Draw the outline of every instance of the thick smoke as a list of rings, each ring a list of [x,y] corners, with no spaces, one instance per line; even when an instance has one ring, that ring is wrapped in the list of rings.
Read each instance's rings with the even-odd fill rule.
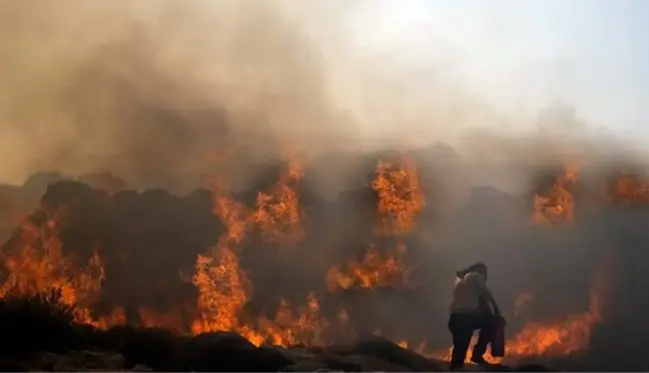
[[[36,171],[55,169],[67,174],[110,172],[124,177],[137,186],[161,186],[171,188],[185,188],[196,185],[198,175],[208,170],[215,158],[227,156],[238,158],[238,173],[243,174],[247,162],[266,158],[280,148],[298,145],[304,149],[342,145],[354,132],[353,125],[331,104],[327,85],[328,73],[318,45],[278,3],[239,2],[230,4],[208,2],[139,4],[116,2],[103,6],[81,3],[58,8],[46,3],[21,4],[15,1],[4,8],[2,55],[6,56],[2,76],[5,101],[2,106],[3,148],[9,149],[13,157],[3,159],[4,181],[17,181]]]
[[[285,158],[298,153],[306,160],[307,172],[300,184],[301,201],[306,212],[306,240],[292,253],[281,255],[272,246],[253,239],[240,262],[248,270],[255,289],[249,313],[265,313],[281,296],[297,303],[311,291],[325,292],[324,273],[332,266],[362,256],[370,239],[377,198],[369,188],[377,160],[389,158],[398,150],[409,150],[422,176],[428,201],[415,235],[407,238],[407,261],[415,267],[410,281],[417,286],[410,293],[391,289],[380,295],[364,292],[343,293],[333,303],[345,302],[361,330],[380,325],[387,334],[428,340],[433,347],[448,343],[445,324],[454,270],[480,259],[492,268],[491,283],[508,316],[513,314],[513,300],[524,291],[536,296],[525,318],[510,321],[512,330],[522,327],[523,321],[554,319],[587,309],[592,278],[607,258],[613,258],[604,323],[594,338],[593,351],[620,359],[632,356],[627,349],[606,350],[598,340],[642,340],[643,323],[633,330],[620,319],[635,317],[646,310],[647,298],[627,293],[640,284],[646,265],[643,213],[592,200],[602,186],[624,168],[641,174],[645,164],[629,142],[594,133],[566,109],[540,123],[540,128],[513,129],[493,108],[469,94],[435,66],[413,72],[409,65],[354,46],[343,26],[349,14],[363,9],[364,2],[290,3],[292,2],[156,2],[67,3],[64,8],[47,2],[14,2],[5,4],[0,15],[0,84],[5,92],[0,103],[0,145],[10,156],[2,159],[2,181],[25,185],[0,187],[3,212],[0,236],[8,238],[23,215],[43,226],[47,212],[67,205],[71,214],[61,237],[64,250],[84,261],[98,248],[108,269],[98,313],[119,303],[132,315],[142,305],[165,312],[175,301],[196,300],[195,288],[187,282],[197,255],[216,243],[225,228],[212,213],[210,194],[201,188],[205,175],[222,175],[238,199],[253,207],[257,193],[278,180]],[[573,190],[577,203],[575,225],[539,229],[531,226],[533,194],[543,193],[575,161],[581,169],[580,187]],[[15,233],[3,248],[7,252],[20,247],[22,238]],[[163,295],[151,293],[150,288],[160,288]]]
[[[237,159],[228,176],[231,184],[248,183],[250,163],[292,152],[316,153],[346,149],[424,146],[439,142],[463,145],[462,153],[475,159],[496,158],[520,159],[522,153],[533,159],[539,156],[522,145],[503,153],[502,133],[520,137],[495,109],[469,92],[469,88],[447,65],[442,42],[433,40],[431,47],[441,55],[423,65],[408,58],[406,45],[387,52],[369,47],[353,35],[358,15],[373,14],[368,2],[311,2],[307,5],[288,1],[216,3],[204,0],[181,4],[169,0],[150,4],[120,1],[102,5],[79,2],[62,7],[43,2],[12,2],[4,6],[0,50],[4,63],[0,78],[4,93],[0,111],[2,148],[13,155],[2,160],[2,181],[19,184],[35,171],[54,170],[70,175],[109,172],[130,181],[132,187],[163,187],[185,192],[198,185],[201,174],[214,170],[219,159]],[[338,189],[351,171],[347,166],[321,174],[319,185],[326,192]],[[381,23],[365,21],[369,33],[381,30]],[[537,142],[537,136],[527,134],[528,141]],[[493,132],[491,140],[483,131]],[[512,171],[509,179],[520,175]]]

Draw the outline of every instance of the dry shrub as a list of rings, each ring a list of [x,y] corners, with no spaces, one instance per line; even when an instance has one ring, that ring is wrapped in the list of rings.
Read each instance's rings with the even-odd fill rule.
[[[9,293],[0,300],[0,357],[17,357],[24,356],[41,351],[48,351],[58,353],[62,353],[82,347],[84,342],[83,330],[74,322],[74,307],[64,304],[61,300],[61,292],[59,288],[29,296],[20,296]]]

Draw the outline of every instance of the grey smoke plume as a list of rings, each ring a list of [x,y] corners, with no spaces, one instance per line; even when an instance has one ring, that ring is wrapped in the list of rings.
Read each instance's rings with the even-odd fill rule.
[[[75,2],[55,6],[47,2],[8,2],[0,15],[0,55],[4,64],[0,72],[0,122],[0,147],[10,156],[2,157],[0,181],[20,184],[37,171],[55,171],[72,176],[108,173],[126,181],[128,188],[161,187],[174,192],[187,191],[201,184],[203,174],[222,173],[232,186],[251,186],[259,163],[291,152],[328,153],[343,150],[403,149],[442,143],[457,161],[450,162],[437,151],[421,151],[426,162],[418,166],[434,174],[441,167],[453,176],[435,179],[436,208],[452,210],[466,199],[472,186],[488,184],[513,192],[528,191],[538,169],[574,161],[591,168],[620,159],[637,163],[646,157],[631,150],[631,141],[617,141],[608,134],[595,133],[568,108],[548,116],[541,127],[510,120],[469,89],[453,68],[462,62],[467,52],[437,35],[427,40],[436,57],[415,62],[408,54],[409,46],[369,47],[355,34],[364,26],[376,32],[384,25],[372,18],[372,1],[293,2],[288,0],[215,2],[206,0],[179,3],[174,1],[142,2],[117,1],[106,4]],[[317,191],[332,194],[358,181],[362,166],[346,161],[332,162],[336,156],[322,159],[311,178]]]
[[[242,167],[248,159],[263,156],[280,147],[279,143],[298,143],[310,147],[332,145],[353,133],[353,126],[332,105],[327,94],[325,61],[314,41],[282,10],[280,2],[196,2],[180,4],[166,1],[155,3],[117,1],[109,4],[69,3],[63,6],[42,2],[11,2],[3,6],[1,52],[4,64],[0,78],[4,91],[0,114],[3,124],[1,146],[12,156],[3,158],[3,181],[22,182],[32,171],[53,169],[72,174],[109,171],[132,180],[137,185],[155,185],[177,187],[182,176],[205,172],[211,159],[222,156],[226,148],[235,149]]]
[[[265,2],[161,1],[153,3],[120,1],[103,4],[80,2],[53,5],[47,2],[7,2],[2,8],[0,49],[3,63],[0,79],[3,92],[0,107],[0,145],[10,156],[2,158],[2,182],[22,183],[33,172],[50,169],[73,175],[110,171],[136,185],[186,189],[196,184],[199,174],[214,170],[213,159],[229,158],[233,171],[231,177],[241,176],[245,181],[247,165],[275,154],[290,151],[320,152],[333,150],[423,146],[438,142],[457,142],[481,127],[499,133],[509,129],[506,119],[484,101],[469,93],[452,68],[462,60],[464,51],[441,37],[430,38],[430,49],[436,51],[436,58],[415,62],[408,56],[408,46],[390,45],[392,49],[370,48],[354,36],[358,29],[366,26],[376,33],[385,25],[371,18],[372,7],[365,1],[299,2],[277,0]],[[322,180],[334,185],[339,175],[327,174]],[[371,21],[360,22],[359,13]]]

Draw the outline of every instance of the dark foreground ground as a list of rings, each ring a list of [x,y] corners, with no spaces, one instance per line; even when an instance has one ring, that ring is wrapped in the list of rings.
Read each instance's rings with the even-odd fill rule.
[[[291,372],[409,372],[448,371],[446,362],[429,359],[380,338],[368,338],[346,346],[335,346],[317,351],[303,348],[254,347],[234,333],[210,333],[201,335],[181,345],[174,346],[161,331],[130,330],[132,340],[110,352],[102,351],[76,350],[65,353],[39,352],[24,357],[5,360],[0,365],[0,371],[58,371],[63,372],[86,371],[193,371],[204,372],[227,371],[270,372],[278,371]],[[466,371],[525,372],[552,371],[540,365],[528,364],[512,367],[499,365],[483,368],[473,365],[467,366]],[[142,339],[140,343],[136,342],[138,338]]]
[[[361,372],[377,371],[398,372],[409,371],[418,372],[447,370],[447,363],[427,358],[384,339],[373,336],[362,337],[353,343],[316,349],[303,347],[285,348],[270,346],[256,347],[238,334],[221,332],[207,333],[192,337],[180,336],[163,329],[122,326],[103,331],[74,323],[71,309],[51,301],[57,296],[42,295],[31,297],[6,297],[0,300],[0,371],[216,371],[248,371],[252,372],[293,371],[338,371]],[[539,365],[528,364],[514,367],[497,366],[489,367],[490,371],[550,371]],[[472,366],[468,370],[479,371],[478,367]]]

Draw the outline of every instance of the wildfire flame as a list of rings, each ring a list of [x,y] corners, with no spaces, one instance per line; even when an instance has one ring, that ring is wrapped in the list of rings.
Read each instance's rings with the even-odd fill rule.
[[[586,312],[569,316],[564,320],[557,323],[530,323],[507,344],[506,355],[516,357],[524,356],[557,355],[567,355],[583,349],[589,344],[593,326],[601,321],[603,317],[603,301],[608,291],[607,287],[610,261],[602,259],[596,271],[591,287],[589,308]]]
[[[257,210],[254,216],[254,220],[261,229],[262,239],[269,242],[290,245],[296,244],[304,238],[305,233],[301,223],[302,217],[302,213],[299,202],[299,197],[294,185],[300,180],[304,173],[303,166],[298,159],[289,159],[287,170],[280,178],[278,182],[268,191],[258,193],[257,200]]]
[[[416,221],[425,206],[425,197],[421,187],[417,168],[414,163],[409,157],[403,156],[400,162],[390,162],[378,160],[375,170],[376,177],[371,186],[378,195],[378,221],[374,231],[377,238],[395,236],[400,236],[413,232],[416,226]],[[342,289],[347,289],[354,287],[370,289],[379,286],[406,286],[410,270],[407,266],[404,259],[407,247],[402,243],[398,243],[396,249],[380,252],[374,243],[370,245],[361,261],[350,261],[342,265],[333,266],[326,274],[325,279],[328,289],[333,292]]]
[[[638,175],[634,174],[626,174],[628,175],[623,175],[616,179],[609,188],[608,199],[612,204],[629,205],[645,204],[649,203],[649,182]]]
[[[556,178],[552,186],[546,192],[539,194],[538,192],[534,197],[534,211],[533,220],[535,224],[542,225],[571,224],[574,222],[575,201],[573,196],[570,191],[577,181],[579,174],[578,166],[572,165],[565,167],[563,174]]]
[[[421,187],[417,168],[412,159],[404,156],[399,163],[395,162],[379,161],[376,167],[376,178],[372,183],[372,187],[377,193],[379,197],[378,211],[379,217],[375,231],[378,236],[394,236],[403,235],[413,232],[416,226],[416,219],[425,206],[425,198]]]
[[[404,245],[398,245],[394,253],[390,252],[382,254],[372,247],[367,250],[362,261],[351,261],[342,266],[334,266],[326,273],[326,283],[329,290],[333,292],[342,289],[348,289],[353,287],[357,287],[370,289],[380,286],[401,286],[407,284],[408,270],[403,258],[406,248]]]
[[[100,295],[101,287],[105,277],[104,267],[99,255],[96,250],[85,267],[78,268],[74,261],[63,255],[61,242],[58,236],[58,228],[60,223],[66,216],[66,208],[62,207],[52,214],[42,213],[50,216],[46,223],[40,228],[25,218],[18,230],[24,244],[17,253],[3,253],[3,263],[8,273],[0,289],[0,297],[4,297],[9,294],[20,296],[32,295],[42,293],[47,294],[57,290],[60,294],[59,301],[68,306],[74,306],[74,315],[77,322],[90,324],[99,327],[108,327],[124,321],[123,310],[117,309],[108,317],[97,319],[92,316],[91,307]]]
[[[296,185],[304,173],[303,165],[291,158],[286,171],[274,185],[258,195],[256,209],[252,210],[227,195],[219,182],[212,185],[213,211],[227,228],[214,247],[197,258],[192,282],[198,291],[195,313],[188,332],[196,334],[208,331],[231,331],[239,333],[257,345],[268,343],[284,346],[298,344],[320,345],[325,343],[324,332],[331,327],[345,328],[349,320],[348,311],[340,310],[336,320],[328,320],[323,316],[317,296],[311,292],[302,307],[297,307],[282,299],[273,317],[246,318],[244,308],[251,296],[253,287],[246,273],[240,268],[238,255],[246,238],[254,227],[259,228],[262,240],[287,245],[294,245],[304,239],[303,216]],[[92,307],[101,294],[101,287],[106,275],[98,250],[82,268],[72,259],[64,256],[58,227],[65,218],[65,207],[51,214],[47,223],[39,226],[25,219],[19,229],[24,245],[19,252],[5,253],[2,259],[8,274],[0,288],[0,297],[10,294],[33,294],[48,289],[60,289],[65,305],[74,305],[77,321],[104,328],[126,322],[124,310],[118,307],[108,316],[99,318],[93,316]],[[379,197],[377,222],[375,228],[375,242],[370,244],[362,259],[335,266],[328,271],[325,280],[328,289],[333,292],[354,287],[403,286],[408,284],[409,269],[405,262],[406,246],[400,241],[393,250],[378,250],[382,237],[399,238],[414,231],[418,218],[426,204],[417,169],[413,161],[405,156],[400,162],[379,161],[376,167],[376,178],[372,184]],[[585,347],[589,341],[592,326],[602,319],[601,291],[593,289],[589,311],[573,315],[557,323],[530,323],[507,344],[507,356],[522,356],[572,353]],[[578,178],[577,168],[567,167],[563,175],[556,180],[549,192],[535,197],[535,222],[551,222],[556,218],[568,223],[574,220],[574,199],[569,191]],[[164,313],[141,307],[139,313],[143,325],[172,327],[176,331],[183,331],[183,316],[174,310]],[[616,195],[644,196],[649,193],[647,185],[636,180],[620,179],[615,186]],[[531,294],[524,294],[517,303],[517,310],[531,298]],[[420,352],[426,352],[426,341],[422,341],[414,348]],[[447,359],[448,350],[431,355]],[[408,342],[403,340],[396,343],[407,348]]]
[[[535,322],[527,323],[523,330],[518,333],[511,339],[506,342],[506,358],[511,359],[534,356],[556,356],[567,355],[583,349],[588,346],[593,326],[602,320],[602,298],[605,291],[602,287],[602,272],[598,272],[590,296],[590,303],[589,310],[583,313],[569,315],[563,320],[556,322]],[[452,348],[431,354],[432,356],[445,360],[450,360]],[[499,363],[503,359],[490,357],[487,353],[486,359],[493,363]],[[470,362],[472,346],[467,355],[466,362]],[[471,346],[475,345],[477,338],[473,336]]]
[[[294,160],[289,162],[288,170],[268,192],[259,193],[257,200],[257,211],[250,212],[243,205],[224,196],[219,188],[213,188],[214,204],[214,211],[227,226],[227,232],[221,238],[212,255],[201,255],[197,258],[196,271],[193,282],[199,290],[198,308],[199,316],[192,326],[192,332],[196,334],[208,331],[235,331],[257,345],[267,342],[277,345],[285,346],[305,341],[315,344],[321,343],[320,334],[326,323],[320,315],[320,306],[314,294],[307,296],[307,306],[294,311],[292,306],[285,300],[280,300],[280,306],[273,320],[262,318],[244,323],[241,319],[244,307],[250,298],[252,286],[246,275],[239,267],[238,258],[234,249],[242,243],[253,222],[261,229],[263,239],[282,244],[295,244],[303,238],[304,232],[301,223],[301,212],[298,195],[293,186],[303,175],[302,165]]]
[[[600,259],[591,288],[589,310],[583,313],[570,315],[560,322],[530,322],[513,338],[506,343],[506,357],[511,358],[527,356],[538,356],[567,355],[585,348],[589,343],[593,326],[602,320],[603,305],[602,300],[607,291],[606,285],[609,273],[610,259]],[[576,183],[578,174],[576,169],[567,167],[564,173],[553,185],[548,197],[535,196],[535,204],[542,198],[547,198],[552,208],[548,209],[546,205],[542,211],[537,209],[534,217],[536,222],[549,222],[546,214],[563,217],[565,222],[572,222],[574,210],[574,200],[568,189],[568,185]],[[524,293],[515,299],[515,314],[519,313],[522,307],[533,298],[532,294]],[[435,356],[449,361],[452,349],[436,352]],[[501,362],[501,358],[489,358],[491,362],[496,363]],[[477,338],[473,337],[471,346],[475,345]],[[470,352],[466,361],[470,362]]]

